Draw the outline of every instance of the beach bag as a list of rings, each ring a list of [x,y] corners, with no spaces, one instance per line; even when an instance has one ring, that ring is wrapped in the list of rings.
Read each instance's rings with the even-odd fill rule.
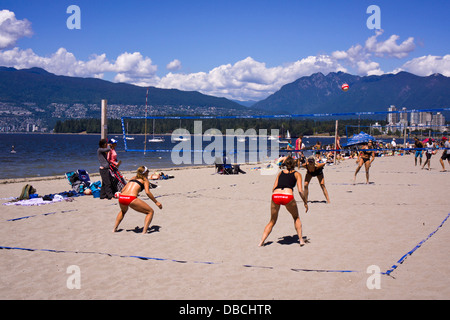
[[[82,181],[84,185],[88,188],[90,185],[91,184],[89,175],[87,171],[82,169],[79,169],[77,173],[78,174],[78,178]]]
[[[36,190],[32,185],[26,184],[22,189],[20,196],[19,195],[18,200],[21,200],[30,199],[30,195],[36,193]]]
[[[78,193],[82,193],[87,189],[89,188],[91,183],[90,180],[88,173],[84,170],[81,169],[77,171],[79,172],[67,172],[65,175],[68,180],[69,184],[71,185],[73,190]]]

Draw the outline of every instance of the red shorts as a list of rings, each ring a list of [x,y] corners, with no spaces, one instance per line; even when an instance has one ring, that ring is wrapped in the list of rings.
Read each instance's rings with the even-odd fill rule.
[[[293,195],[285,194],[273,194],[272,197],[272,201],[276,204],[281,205],[285,205],[292,201],[294,198],[294,196]]]
[[[119,198],[119,203],[123,205],[129,206],[131,202],[137,198],[136,196],[122,195],[120,193]]]

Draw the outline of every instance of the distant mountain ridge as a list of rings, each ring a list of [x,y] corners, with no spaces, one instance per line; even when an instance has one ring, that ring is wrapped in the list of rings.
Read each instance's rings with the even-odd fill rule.
[[[435,74],[425,77],[417,76],[407,72],[400,72],[396,74],[386,74],[379,76],[356,76],[341,72],[326,74],[318,73],[300,78],[293,82],[285,85],[278,91],[265,99],[256,103],[251,107],[277,114],[289,113],[291,114],[334,113],[375,111],[385,111],[391,105],[411,109],[438,108],[450,106],[450,78],[439,74]],[[350,88],[347,92],[342,91],[341,86],[344,82],[348,84]]]
[[[253,104],[253,101],[241,102],[207,95],[194,91],[183,91],[175,89],[162,89],[149,86],[148,104],[156,106],[192,106],[193,108],[212,107],[229,110],[235,114],[245,113],[258,114],[290,114],[335,113],[374,111],[384,111],[391,105],[413,109],[450,107],[450,78],[439,74],[422,77],[406,72],[376,76],[357,76],[341,72],[332,72],[326,75],[318,73],[302,77],[291,83],[285,85],[279,90],[265,99]],[[10,103],[14,104],[34,103],[45,109],[50,103],[70,104],[100,104],[101,99],[107,99],[109,104],[144,105],[147,88],[124,83],[115,83],[99,79],[59,76],[48,72],[40,68],[35,68],[18,70],[14,68],[0,67],[0,103]],[[350,88],[346,93],[341,90],[342,83],[348,83]]]
[[[0,102],[22,103],[27,102],[32,102],[44,107],[51,103],[58,103],[71,104],[75,103],[90,104],[99,104],[102,99],[107,99],[109,103],[115,104],[138,105],[144,105],[147,88],[124,83],[116,83],[94,78],[86,78],[59,76],[48,72],[40,68],[23,69],[19,70],[14,68],[0,67]],[[249,110],[243,106],[230,100],[202,94],[195,91],[183,91],[175,89],[164,89],[149,87],[148,104],[161,106],[168,105],[174,106],[183,105],[189,105],[195,107],[212,107],[241,110]]]

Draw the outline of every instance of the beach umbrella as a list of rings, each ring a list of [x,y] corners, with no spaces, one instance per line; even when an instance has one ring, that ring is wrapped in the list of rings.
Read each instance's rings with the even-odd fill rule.
[[[344,147],[366,143],[372,140],[373,141],[375,141],[375,138],[372,136],[362,131],[358,134],[354,135],[350,138],[348,140]]]

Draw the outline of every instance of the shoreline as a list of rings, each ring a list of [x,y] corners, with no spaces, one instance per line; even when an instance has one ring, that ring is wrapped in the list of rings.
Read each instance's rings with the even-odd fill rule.
[[[63,180],[68,179],[63,175],[55,175],[53,176],[32,177],[18,178],[8,178],[0,179],[0,185],[4,184],[24,182],[44,181],[59,180]],[[153,172],[168,171],[166,172],[175,171],[193,169],[214,168],[214,165],[191,165],[193,166],[173,167],[152,169],[151,171]],[[91,182],[93,181],[92,177],[100,178],[99,172],[95,172],[93,173],[89,173],[89,177],[91,178]],[[134,174],[136,172],[131,170],[121,171],[122,175]]]

